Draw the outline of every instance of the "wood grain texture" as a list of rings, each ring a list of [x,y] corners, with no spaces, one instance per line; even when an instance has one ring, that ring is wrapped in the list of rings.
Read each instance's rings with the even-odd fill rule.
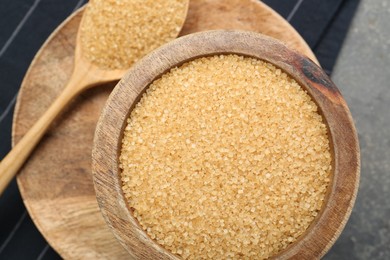
[[[190,1],[190,6],[187,20],[182,30],[181,36],[196,32],[208,30],[227,29],[231,29],[253,31],[269,35],[284,42],[291,48],[300,52],[319,64],[316,58],[305,41],[291,25],[272,9],[256,0],[231,0],[227,1],[215,0],[198,0],[194,1]]]
[[[132,215],[122,191],[122,184],[120,179],[119,158],[123,133],[129,114],[147,87],[157,78],[170,69],[190,60],[205,56],[232,53],[256,58],[267,61],[282,69],[294,78],[305,88],[319,107],[321,111],[329,130],[333,155],[333,166],[332,179],[323,208],[306,232],[295,242],[276,256],[281,259],[314,259],[322,257],[335,241],[344,227],[352,209],[356,196],[359,181],[360,165],[359,147],[356,131],[348,108],[342,96],[323,70],[308,59],[288,48],[283,44],[269,37],[251,32],[226,30],[197,33],[179,38],[148,55],[129,70],[112,92],[99,120],[95,134],[94,148],[92,155],[92,168],[96,194],[99,205],[108,224],[124,247],[137,259],[177,259],[174,255],[162,248],[145,233]]]
[[[128,253],[121,247],[107,227],[99,211],[94,192],[91,174],[91,152],[95,127],[102,108],[114,85],[108,84],[95,89],[88,90],[75,99],[52,125],[18,175],[18,183],[26,206],[34,222],[53,248],[65,259],[124,259],[129,257]],[[17,143],[30,127],[48,107],[59,94],[68,80],[72,71],[77,30],[81,17],[81,11],[67,20],[56,30],[37,54],[24,79],[18,98],[14,115],[13,136],[13,143]],[[293,28],[277,14],[262,3],[250,0],[236,1],[197,0],[191,2],[187,21],[180,35],[182,35],[201,30],[217,28],[250,30],[264,33],[283,40],[290,46],[315,59],[313,54],[306,44]]]

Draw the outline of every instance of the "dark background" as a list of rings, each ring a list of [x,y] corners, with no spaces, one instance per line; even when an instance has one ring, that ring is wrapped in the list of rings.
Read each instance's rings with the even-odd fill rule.
[[[87,0],[0,0],[0,158],[4,157],[11,148],[11,131],[13,111],[18,91],[25,73],[34,56],[49,35],[66,17],[84,4]],[[313,50],[325,71],[331,75],[334,66],[353,16],[360,0],[265,0],[264,2],[273,8],[292,24],[308,43]],[[60,258],[48,244],[33,224],[24,206],[15,181],[14,180],[8,188],[0,198],[0,259],[56,259]],[[351,259],[355,258],[351,252],[355,246],[348,237],[342,236],[330,251],[325,258],[332,259]]]

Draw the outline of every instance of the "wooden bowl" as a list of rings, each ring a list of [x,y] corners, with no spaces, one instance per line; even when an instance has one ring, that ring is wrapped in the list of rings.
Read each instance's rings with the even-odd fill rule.
[[[322,257],[333,244],[343,229],[350,214],[355,200],[359,181],[360,161],[358,141],[356,131],[348,108],[346,103],[338,90],[323,70],[310,60],[298,53],[289,49],[283,44],[269,37],[255,33],[242,31],[208,31],[185,36],[167,44],[148,55],[130,69],[111,94],[99,120],[95,134],[93,154],[93,175],[97,199],[106,222],[123,246],[127,249],[131,256],[137,259],[177,259],[177,257],[160,246],[146,234],[132,215],[124,198],[121,186],[119,163],[122,136],[126,121],[132,109],[148,86],[157,78],[172,68],[180,65],[190,60],[205,56],[232,53],[257,58],[271,63],[280,68],[294,78],[311,96],[318,106],[328,127],[333,158],[333,166],[332,179],[323,208],[320,213],[302,236],[275,257],[282,259],[294,258],[299,259],[309,259]]]

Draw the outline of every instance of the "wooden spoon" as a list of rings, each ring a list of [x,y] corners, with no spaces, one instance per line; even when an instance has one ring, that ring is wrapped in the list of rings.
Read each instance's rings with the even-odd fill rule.
[[[74,66],[72,74],[68,82],[63,91],[48,109],[24,136],[13,148],[0,163],[0,196],[16,174],[40,140],[56,117],[73,98],[86,89],[106,83],[118,80],[123,76],[127,69],[121,70],[115,70],[103,69],[91,63],[84,55],[81,46],[81,30],[79,29],[76,41],[75,55],[74,60]],[[182,27],[188,11],[189,1],[187,1],[183,19],[181,25]],[[84,15],[81,24],[82,24],[85,16]]]
[[[49,108],[38,120],[24,136],[13,148],[0,163],[0,196],[21,167],[47,130],[52,122],[68,103],[82,91],[95,86],[108,82],[119,80],[124,74],[126,70],[103,70],[93,64],[84,58],[80,42],[80,33],[78,33],[75,51],[74,66],[72,74],[68,82],[63,91],[52,104]]]

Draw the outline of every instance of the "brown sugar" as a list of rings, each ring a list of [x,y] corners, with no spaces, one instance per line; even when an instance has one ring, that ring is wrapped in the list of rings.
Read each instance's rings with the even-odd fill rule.
[[[188,5],[188,0],[90,0],[85,12],[81,26],[81,46],[86,58],[99,67],[106,69],[127,69],[140,58],[161,45],[177,37],[186,16]]]
[[[295,241],[310,225],[321,209],[331,177],[331,152],[326,127],[316,105],[296,81],[274,66],[261,60],[234,55],[222,55],[196,59],[172,70],[153,82],[131,113],[123,138],[120,159],[124,194],[137,220],[150,237],[166,249],[186,259],[264,259],[274,255]]]

